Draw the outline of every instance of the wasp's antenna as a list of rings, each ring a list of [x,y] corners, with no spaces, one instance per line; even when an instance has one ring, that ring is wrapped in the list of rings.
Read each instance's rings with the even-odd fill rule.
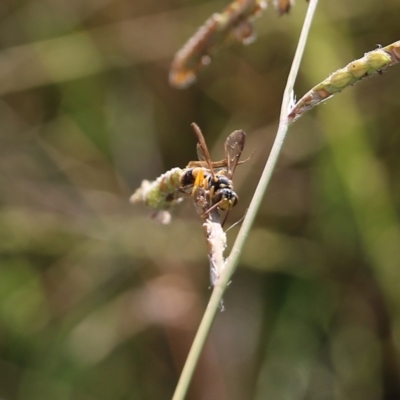
[[[222,203],[223,199],[222,199],[213,205],[206,211],[200,216],[203,218],[204,218],[213,211]]]
[[[219,206],[224,200],[225,199],[222,199],[210,207],[207,211],[202,214],[203,219],[204,218],[211,212],[217,209]],[[230,209],[231,208],[227,209],[225,216],[221,224],[221,227],[223,227],[229,214],[230,210]]]
[[[230,212],[230,209],[228,209],[222,222],[221,226],[223,227],[225,223]]]
[[[225,231],[226,233],[237,225],[241,223],[244,219],[247,213],[247,209],[248,210],[247,208],[243,216],[237,221],[233,224]],[[224,224],[227,217],[226,215],[224,219],[224,220],[222,224],[222,225]]]

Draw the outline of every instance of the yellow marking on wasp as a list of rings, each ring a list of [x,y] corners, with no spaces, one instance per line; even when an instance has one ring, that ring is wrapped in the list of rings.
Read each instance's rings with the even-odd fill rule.
[[[193,189],[200,187],[204,187],[204,178],[205,180],[204,174],[204,170],[202,169],[200,169],[197,174],[196,177],[194,184]]]

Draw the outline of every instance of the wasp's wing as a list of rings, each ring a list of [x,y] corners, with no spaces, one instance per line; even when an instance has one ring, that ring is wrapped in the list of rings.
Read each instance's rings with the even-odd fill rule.
[[[205,161],[214,179],[215,175],[213,170],[211,158],[203,135],[199,127],[194,123],[193,123],[191,124],[193,128],[198,140],[197,147],[197,154],[198,156],[200,161]]]
[[[227,177],[231,179],[236,168],[239,162],[240,157],[245,145],[245,139],[246,135],[243,130],[236,130],[231,133],[228,137],[225,142],[225,150],[227,162]]]
[[[201,145],[199,144],[201,143],[197,143],[196,148],[197,156],[199,161],[206,161],[206,157],[204,153]]]

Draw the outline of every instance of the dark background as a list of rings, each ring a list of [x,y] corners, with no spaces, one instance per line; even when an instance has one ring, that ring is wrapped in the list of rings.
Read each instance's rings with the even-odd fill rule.
[[[195,121],[202,129],[215,160],[223,156],[223,142],[232,130],[242,128],[248,133],[244,157],[256,149],[252,160],[238,168],[233,183],[241,201],[229,216],[228,226],[242,217],[250,201],[276,132],[282,94],[308,3],[299,0],[288,16],[278,17],[271,7],[256,21],[258,40],[247,47],[236,45],[220,53],[191,88],[181,91],[168,86],[168,69],[174,54],[208,17],[229,3],[194,0],[25,0],[1,2],[0,11],[0,398],[6,400],[79,400],[170,399],[210,294],[207,250],[199,218],[189,200],[174,210],[171,224],[165,227],[150,219],[146,207],[128,204],[130,196],[143,179],[153,179],[162,173],[196,158],[194,137],[189,124]],[[217,400],[267,399],[360,400],[399,399],[400,293],[400,66],[395,66],[380,76],[366,80],[306,114],[291,127],[280,161],[244,249],[238,269],[225,296],[226,311],[218,315],[187,398]],[[320,1],[296,86],[298,98],[329,74],[369,51],[400,39],[400,1]],[[230,246],[238,232],[237,226],[227,233]]]

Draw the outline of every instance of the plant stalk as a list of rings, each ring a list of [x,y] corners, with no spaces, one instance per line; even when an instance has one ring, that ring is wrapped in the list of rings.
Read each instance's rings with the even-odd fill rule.
[[[234,271],[238,263],[239,257],[255,218],[263,197],[271,178],[278,159],[288,130],[289,124],[288,115],[294,86],[312,22],[318,2],[318,0],[310,0],[303,26],[283,97],[278,131],[270,154],[259,182],[229,257],[222,275],[214,288],[206,310],[197,332],[183,369],[174,394],[172,400],[184,400],[196,366],[218,309],[224,293]]]

